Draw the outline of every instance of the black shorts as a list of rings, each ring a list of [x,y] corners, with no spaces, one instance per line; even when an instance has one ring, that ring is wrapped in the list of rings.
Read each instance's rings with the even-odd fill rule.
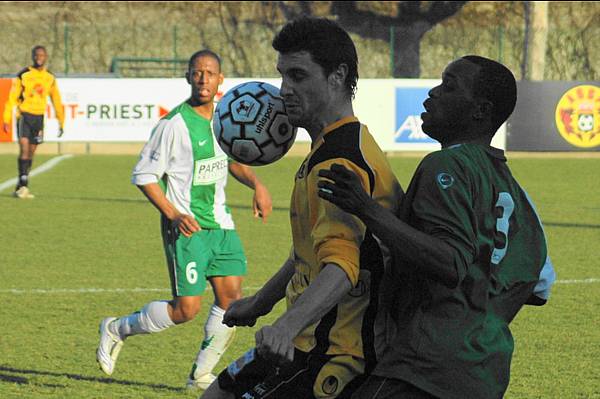
[[[359,390],[352,395],[351,399],[436,399],[438,398],[418,388],[413,385],[401,380],[382,377],[371,375],[361,387]]]
[[[41,144],[43,141],[44,115],[35,115],[23,112],[22,112],[17,122],[17,132],[18,138],[28,138],[31,144]]]
[[[366,378],[361,372],[364,368],[362,360],[349,356],[342,355],[338,356],[320,355],[302,352],[296,349],[294,353],[294,361],[288,366],[278,368],[259,356],[255,349],[251,349],[221,372],[218,378],[220,389],[233,393],[236,399],[313,399],[317,397],[326,398],[349,399],[352,394]]]

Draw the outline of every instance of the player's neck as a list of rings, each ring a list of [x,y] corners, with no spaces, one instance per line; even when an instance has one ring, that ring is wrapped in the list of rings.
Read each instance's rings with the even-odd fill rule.
[[[354,116],[353,108],[350,100],[341,104],[330,107],[328,111],[323,113],[321,117],[311,126],[306,129],[311,137],[312,145],[313,146],[323,137],[325,128],[344,118]]]
[[[204,118],[210,120],[212,119],[214,109],[214,105],[213,101],[205,103],[201,103],[198,99],[192,97],[187,100],[188,105],[190,105],[195,112]]]
[[[480,135],[470,136],[466,136],[454,138],[449,139],[442,143],[442,148],[447,148],[451,146],[462,144],[476,144],[486,146],[490,146],[491,142],[491,137],[487,135],[481,134]]]

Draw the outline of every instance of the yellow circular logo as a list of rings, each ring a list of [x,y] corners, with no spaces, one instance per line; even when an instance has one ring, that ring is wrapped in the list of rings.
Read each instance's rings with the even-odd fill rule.
[[[600,88],[592,85],[581,85],[568,90],[561,98],[556,107],[555,120],[558,131],[565,140],[574,146],[588,148],[600,145]]]

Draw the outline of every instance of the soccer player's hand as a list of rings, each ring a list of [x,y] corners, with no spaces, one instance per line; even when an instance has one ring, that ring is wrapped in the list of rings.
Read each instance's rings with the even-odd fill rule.
[[[3,125],[3,129],[5,133],[8,133],[10,129],[10,125],[8,123],[4,123]]]
[[[281,326],[272,325],[274,326],[265,326],[258,331],[255,335],[256,347],[258,354],[267,360],[275,364],[284,365],[293,361],[294,355],[294,351],[293,338],[286,329]]]
[[[265,185],[259,184],[255,188],[253,199],[253,212],[255,218],[261,217],[264,224],[267,220],[268,216],[272,213],[272,199]]]
[[[59,128],[58,138],[61,138],[63,136],[64,132],[64,128],[60,127],[62,128]]]
[[[364,189],[357,175],[343,166],[338,164],[333,164],[329,170],[325,169],[319,170],[318,175],[331,181],[321,180],[318,183],[318,196],[336,205],[345,211],[352,214],[357,215],[364,209],[366,204],[372,199]]]
[[[200,226],[193,216],[179,213],[172,221],[177,229],[186,237],[191,237],[193,234],[201,229]]]
[[[230,327],[237,326],[247,326],[251,327],[254,326],[258,318],[270,312],[270,309],[262,309],[259,304],[256,296],[248,296],[250,297],[245,297],[231,303],[224,315],[222,323]]]

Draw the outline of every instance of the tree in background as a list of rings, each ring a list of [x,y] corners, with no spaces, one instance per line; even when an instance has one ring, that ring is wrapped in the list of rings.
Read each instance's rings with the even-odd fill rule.
[[[432,29],[435,25],[456,14],[461,10],[466,1],[408,1],[386,2],[332,1],[330,7],[330,13],[338,17],[338,23],[348,31],[367,39],[378,39],[389,43],[392,54],[392,75],[396,78],[420,78],[420,67],[421,41],[426,33]],[[314,15],[312,2],[300,1],[295,5],[287,4],[291,2],[278,2],[286,18],[292,19],[301,15]]]

